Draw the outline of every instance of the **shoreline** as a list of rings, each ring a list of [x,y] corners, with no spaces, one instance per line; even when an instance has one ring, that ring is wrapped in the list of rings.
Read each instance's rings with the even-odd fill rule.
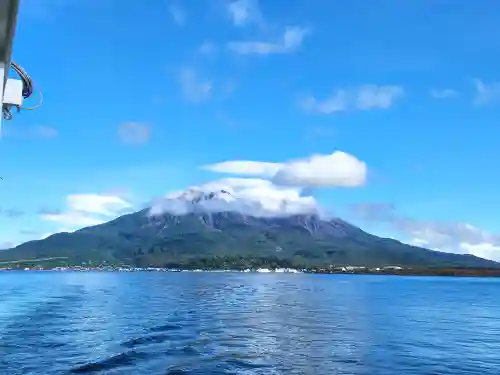
[[[180,272],[203,273],[241,273],[274,274],[278,273],[305,274],[332,275],[369,275],[392,276],[445,277],[500,277],[500,269],[477,269],[455,268],[419,268],[396,269],[362,270],[347,270],[316,268],[302,269],[288,268],[266,269],[268,268],[248,269],[176,269],[151,267],[143,268],[130,266],[106,267],[84,267],[78,266],[70,267],[39,268],[35,267],[31,268],[0,268],[0,272],[46,272],[50,271],[55,272],[160,272],[175,273]]]

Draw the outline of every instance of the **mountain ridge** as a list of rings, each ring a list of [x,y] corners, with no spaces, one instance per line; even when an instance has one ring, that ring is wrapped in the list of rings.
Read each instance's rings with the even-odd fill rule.
[[[242,202],[228,191],[221,190],[213,192],[190,192],[181,197],[183,201],[180,206],[178,198],[169,198],[158,205],[118,217],[106,223],[80,229],[71,233],[56,233],[42,240],[26,242],[14,248],[0,252],[0,261],[54,257],[66,257],[73,263],[77,264],[88,261],[156,266],[164,266],[168,264],[192,264],[204,259],[234,258],[245,259],[261,258],[294,265],[324,265],[383,266],[391,265],[437,267],[500,267],[499,263],[469,255],[460,255],[435,251],[405,244],[396,240],[375,236],[341,219],[326,217],[319,211],[298,214],[272,215],[260,209],[261,215],[253,215],[236,209],[242,206]]]

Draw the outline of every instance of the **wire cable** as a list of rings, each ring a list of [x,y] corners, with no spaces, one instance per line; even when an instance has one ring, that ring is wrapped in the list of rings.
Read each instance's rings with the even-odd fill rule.
[[[31,77],[26,73],[22,67],[13,61],[11,61],[11,66],[16,72],[20,77],[23,83],[22,95],[24,99],[25,99],[31,96],[33,92],[33,83]]]
[[[13,116],[10,110],[10,108],[4,106],[2,109],[3,114],[3,118],[6,120],[11,120]]]
[[[41,106],[43,102],[44,96],[43,98],[43,93],[39,90],[35,88],[35,89],[38,93],[40,98],[38,103],[34,106],[30,107],[21,107],[22,110],[35,110]]]
[[[23,86],[22,91],[22,95],[24,99],[29,98],[33,93],[35,89],[33,82],[31,78],[22,67],[15,62],[11,60],[11,68],[18,74],[21,79]],[[13,117],[10,106],[3,106],[2,110],[3,118],[6,120],[11,120]],[[43,101],[43,95],[41,91],[37,90],[39,94],[40,99],[37,105],[30,107],[22,107],[17,109],[30,110],[34,110],[38,108],[42,105]]]

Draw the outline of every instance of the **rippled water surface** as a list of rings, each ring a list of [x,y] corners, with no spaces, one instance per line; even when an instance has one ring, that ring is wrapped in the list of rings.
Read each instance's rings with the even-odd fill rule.
[[[2,272],[0,276],[0,374],[280,374],[350,374],[385,375],[442,374],[458,375],[467,374],[498,375],[500,371],[500,281],[488,279],[272,274],[186,273],[100,273]]]

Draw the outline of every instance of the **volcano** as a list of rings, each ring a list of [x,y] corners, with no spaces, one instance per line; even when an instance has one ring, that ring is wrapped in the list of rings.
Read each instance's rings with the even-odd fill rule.
[[[327,264],[378,267],[387,265],[438,267],[500,267],[498,263],[473,256],[445,253],[408,245],[392,239],[377,237],[339,218],[326,217],[312,209],[308,212],[277,215],[254,206],[256,202],[249,202],[233,196],[229,191],[220,190],[208,192],[189,191],[170,199],[165,199],[146,209],[119,217],[106,223],[81,229],[71,233],[58,233],[42,240],[31,241],[0,252],[0,261],[64,257],[71,263],[94,262],[123,263],[144,266],[164,266],[174,264],[182,265],[195,263],[201,259],[250,259],[261,258],[272,259],[276,262],[303,266]]]

